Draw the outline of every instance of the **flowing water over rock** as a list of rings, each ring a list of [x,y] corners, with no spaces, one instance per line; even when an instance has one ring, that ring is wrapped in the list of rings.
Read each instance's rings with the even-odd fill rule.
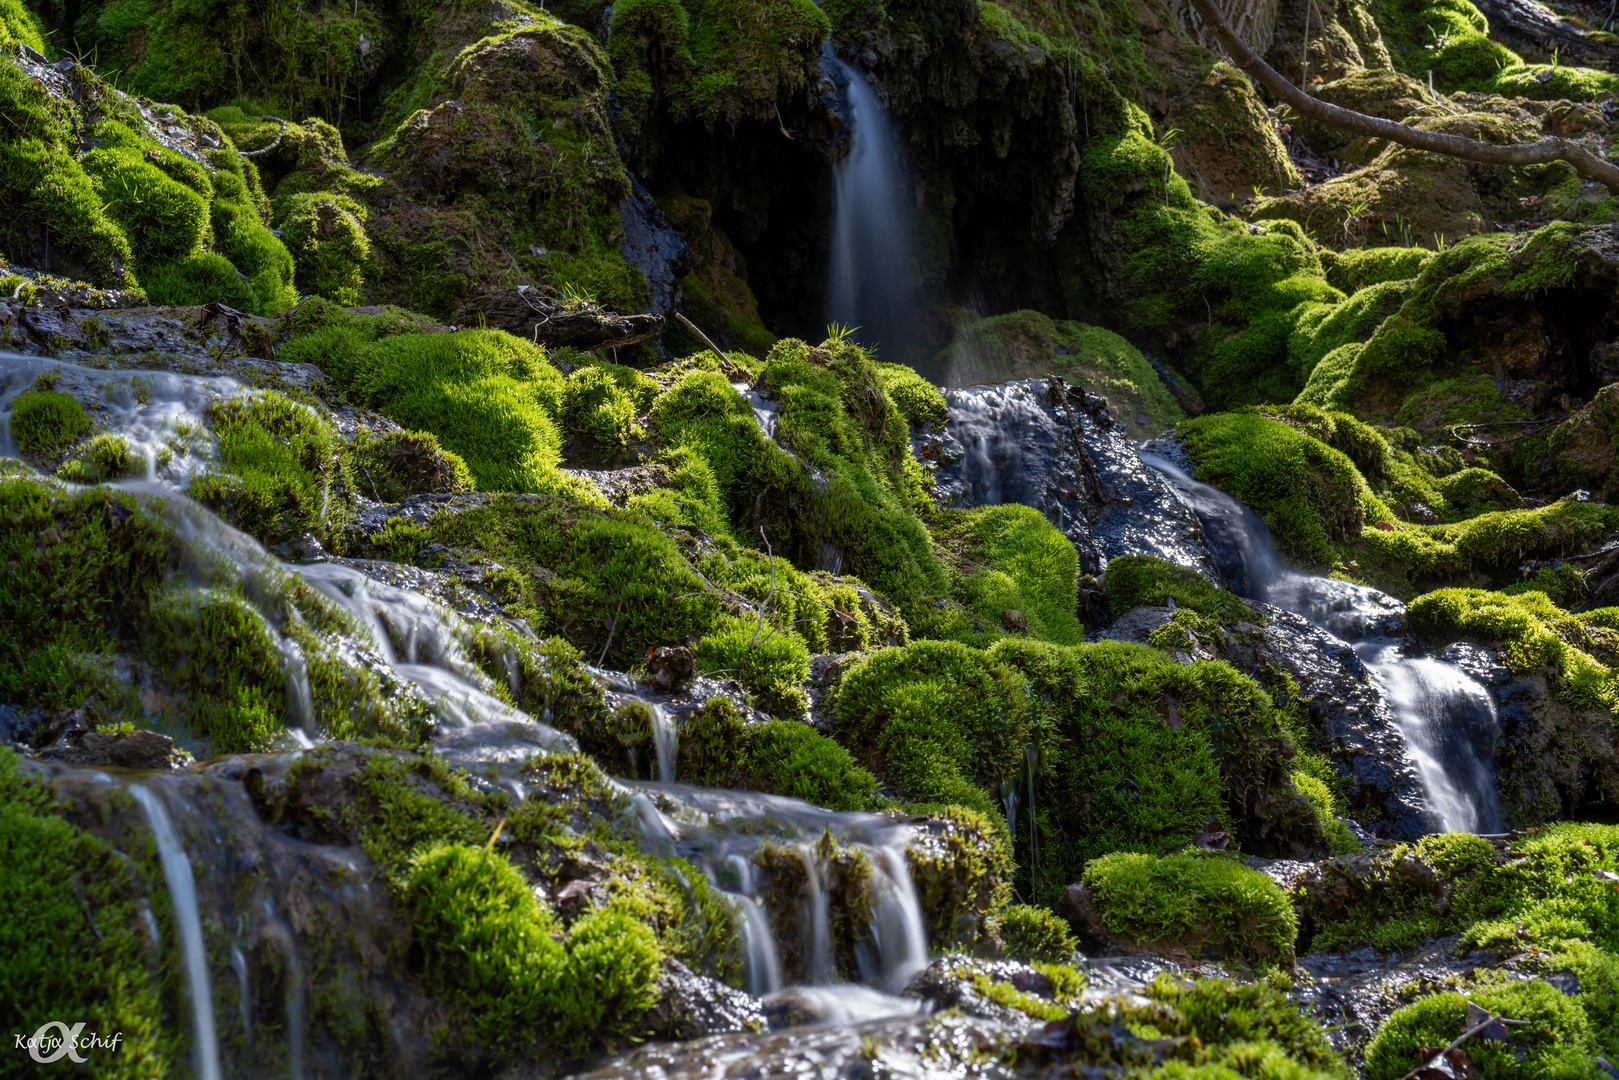
[[[1202,544],[1199,521],[1161,474],[1143,464],[1137,450],[1095,397],[1055,379],[1031,379],[1005,384],[944,390],[950,415],[944,433],[918,439],[920,459],[936,461],[935,497],[957,507],[1019,503],[1039,509],[1075,545],[1085,572],[1101,573],[1110,557],[1127,554],[1152,555],[1214,575]]]
[[[846,157],[837,165],[827,295],[827,320],[856,329],[853,337],[863,345],[896,348],[910,339],[916,322],[914,300],[916,214],[908,196],[909,187],[895,137],[874,90],[860,73],[829,54],[834,80],[847,95],[850,144]]]
[[[1221,491],[1193,480],[1184,469],[1166,457],[1148,453],[1141,458],[1169,478],[1204,525],[1204,535],[1221,579],[1240,595],[1301,616],[1341,641],[1354,641],[1353,655],[1370,675],[1380,701],[1403,737],[1404,755],[1422,782],[1429,830],[1498,833],[1502,822],[1492,756],[1497,723],[1494,699],[1464,668],[1441,658],[1417,655],[1397,637],[1404,605],[1373,589],[1285,568],[1276,553],[1267,528],[1254,512]]]

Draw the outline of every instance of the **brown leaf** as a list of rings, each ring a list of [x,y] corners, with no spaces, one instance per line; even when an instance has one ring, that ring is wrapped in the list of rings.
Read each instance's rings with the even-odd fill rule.
[[[1181,715],[1177,704],[1173,699],[1166,697],[1158,702],[1156,708],[1170,731],[1178,731],[1182,724]]]

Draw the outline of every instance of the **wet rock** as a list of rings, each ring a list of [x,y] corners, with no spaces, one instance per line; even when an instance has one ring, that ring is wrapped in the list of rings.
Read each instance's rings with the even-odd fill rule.
[[[623,315],[603,310],[591,303],[569,306],[538,288],[525,285],[510,289],[494,290],[468,298],[450,319],[457,326],[485,325],[505,330],[523,339],[551,347],[570,347],[581,350],[630,345],[662,332],[663,316],[641,314]]]
[[[1025,634],[1029,631],[1027,620],[1023,613],[1012,609],[1001,611],[1000,620],[1002,626],[1007,632]]]
[[[577,1075],[574,1080],[642,1080],[648,1076],[669,1080],[708,1080],[719,1075],[729,1080],[771,1080],[791,1076],[812,1076],[819,1080],[868,1080],[877,1075],[899,1080],[936,1080],[941,1077],[1008,1075],[1003,1071],[984,1072],[981,1058],[1008,1033],[1002,1025],[985,1019],[951,1015],[929,1018],[905,1016],[846,1026],[709,1036],[687,1042],[647,1046],[592,1072]]]
[[[688,684],[694,675],[695,666],[692,651],[685,647],[657,647],[650,651],[648,658],[648,668],[653,689],[661,693],[669,693]]]
[[[0,705],[0,741],[32,746],[50,742],[53,714],[38,706]]]
[[[141,730],[121,733],[96,731],[78,732],[66,737],[64,741],[40,751],[38,756],[42,759],[83,766],[113,767],[140,770],[177,770],[190,766],[193,760],[190,754],[175,747],[173,739],[152,731]]]
[[[719,1034],[763,1031],[766,1026],[766,1017],[759,1000],[709,977],[698,975],[677,960],[666,960],[656,986],[659,1001],[641,1021],[652,1037],[675,1040],[691,1040]]]
[[[1085,573],[1100,573],[1110,558],[1128,554],[1155,555],[1213,576],[1196,518],[1160,474],[1146,466],[1100,398],[1051,378],[944,391],[950,414],[945,432],[920,460],[934,462],[935,496],[956,508],[1016,502],[1036,507],[1075,544]]]
[[[907,984],[903,995],[924,1000],[934,1013],[954,1009],[968,1016],[991,1020],[1010,1025],[1029,1022],[1028,1016],[1020,1011],[995,1001],[986,995],[984,986],[995,983],[1006,983],[1018,991],[1049,999],[1054,997],[1052,984],[1046,977],[1027,965],[1013,962],[996,962],[958,956],[936,959]]]

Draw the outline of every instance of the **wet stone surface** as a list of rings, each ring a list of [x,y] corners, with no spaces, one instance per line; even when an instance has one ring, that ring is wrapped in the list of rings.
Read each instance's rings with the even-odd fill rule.
[[[951,414],[944,433],[919,437],[915,448],[922,462],[935,462],[935,495],[940,501],[956,507],[1019,503],[1037,508],[1075,544],[1084,572],[1102,572],[1108,559],[1121,555],[1153,555],[1212,575],[1196,517],[1161,475],[1144,464],[1123,430],[1107,414],[1100,400],[1053,379],[1031,379],[1000,385],[944,390]]]

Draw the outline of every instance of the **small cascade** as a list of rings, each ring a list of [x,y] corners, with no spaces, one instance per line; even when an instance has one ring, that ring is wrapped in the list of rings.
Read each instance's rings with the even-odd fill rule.
[[[903,844],[898,843],[872,849],[871,858],[877,878],[873,906],[874,937],[880,960],[880,985],[890,993],[899,993],[928,963],[928,950],[920,904],[909,870]]]
[[[1299,614],[1337,638],[1355,641],[1354,654],[1366,668],[1403,737],[1407,756],[1421,781],[1431,826],[1441,831],[1499,832],[1501,819],[1493,762],[1479,754],[1465,732],[1482,724],[1487,731],[1496,729],[1495,706],[1487,691],[1460,667],[1437,659],[1410,655],[1391,635],[1404,606],[1376,589],[1299,572],[1283,566],[1264,522],[1253,511],[1225,493],[1192,479],[1185,470],[1160,455],[1144,453],[1141,459],[1168,477],[1202,522],[1217,571],[1234,593]]]
[[[653,740],[656,753],[659,781],[665,783],[672,783],[675,779],[678,748],[678,731],[673,719],[665,708],[656,702],[649,702]]]
[[[747,382],[739,381],[730,385],[750,404],[757,424],[766,439],[776,442],[779,425],[779,403],[770,398]]]
[[[152,831],[171,898],[182,951],[186,981],[192,1003],[193,1025],[193,1068],[199,1080],[219,1080],[221,1073],[207,954],[199,912],[195,879],[185,850],[178,838],[161,797],[147,785],[130,786],[129,792],[145,814]]]
[[[905,850],[913,828],[882,814],[832,812],[783,796],[672,785],[627,784],[648,845],[679,854],[699,867],[739,914],[751,993],[778,991],[794,972],[784,971],[776,942],[783,931],[799,942],[800,968],[797,980],[817,987],[835,984],[839,976],[830,916],[839,879],[827,862],[839,848],[858,848],[871,872],[866,884],[871,909],[870,938],[854,947],[861,979],[887,994],[898,993],[929,961],[924,921]],[[789,906],[786,897],[769,895],[767,875],[788,859],[802,872],[802,888]],[[771,925],[771,911],[784,912],[797,924],[789,929]]]
[[[1480,757],[1465,733],[1482,719],[1483,726],[1493,729],[1497,724],[1495,701],[1478,683],[1458,667],[1430,657],[1405,657],[1400,644],[1376,640],[1357,643],[1356,653],[1373,673],[1407,741],[1409,753],[1426,783],[1432,811],[1443,831],[1494,833],[1503,830],[1491,761]]]
[[[852,336],[863,345],[896,348],[913,337],[917,269],[915,257],[916,214],[898,144],[878,97],[864,77],[829,52],[826,57],[835,82],[848,98],[849,153],[837,164],[827,294],[827,320],[856,329]]]
[[[797,846],[796,851],[805,871],[807,895],[800,901],[803,907],[800,920],[805,939],[806,975],[810,984],[825,984],[833,981],[832,974],[830,915],[830,899],[825,878],[825,869],[812,844],[805,843]]]

